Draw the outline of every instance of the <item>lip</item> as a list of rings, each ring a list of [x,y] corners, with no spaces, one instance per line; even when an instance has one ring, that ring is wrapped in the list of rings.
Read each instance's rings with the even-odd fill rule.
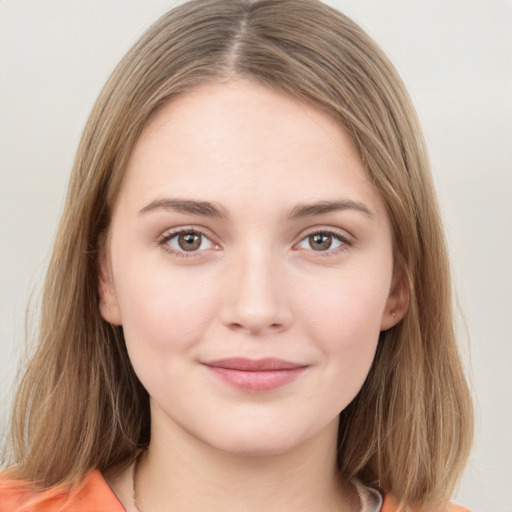
[[[217,377],[228,384],[244,391],[257,392],[262,392],[271,391],[281,387],[294,381],[305,371],[308,365],[293,362],[275,358],[252,359],[236,357],[204,362],[202,364]]]

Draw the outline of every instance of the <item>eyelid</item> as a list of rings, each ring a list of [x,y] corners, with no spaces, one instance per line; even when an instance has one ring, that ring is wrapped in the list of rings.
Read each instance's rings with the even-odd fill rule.
[[[219,244],[212,238],[214,237],[200,227],[192,226],[183,226],[181,227],[167,230],[158,238],[158,245],[162,247],[167,252],[180,257],[197,257],[209,249],[190,251],[179,250],[171,247],[168,242],[174,238],[182,234],[193,233],[199,234],[208,240],[214,247],[214,249],[219,249]]]
[[[178,250],[169,246],[168,242],[181,234],[192,233],[196,233],[206,238],[214,247],[214,249],[219,249],[219,244],[215,241],[214,237],[201,227],[193,226],[182,226],[177,228],[169,229],[162,234],[158,240],[158,245],[162,247],[165,251],[179,257],[199,257],[203,253],[212,248],[192,251]],[[298,242],[294,244],[294,248],[309,237],[318,234],[329,235],[341,242],[341,245],[333,249],[329,248],[324,251],[316,251],[312,249],[299,249],[320,256],[331,256],[345,250],[355,243],[353,237],[343,230],[331,227],[321,227],[320,226],[310,228],[302,234]]]
[[[293,246],[295,247],[302,242],[313,235],[320,234],[328,235],[333,237],[337,240],[341,242],[341,245],[333,249],[328,249],[324,251],[316,251],[312,249],[301,249],[319,256],[331,256],[345,250],[349,247],[353,246],[355,242],[354,238],[345,231],[340,229],[330,227],[328,228],[322,227],[318,227],[310,228],[306,233],[302,234],[299,241]]]

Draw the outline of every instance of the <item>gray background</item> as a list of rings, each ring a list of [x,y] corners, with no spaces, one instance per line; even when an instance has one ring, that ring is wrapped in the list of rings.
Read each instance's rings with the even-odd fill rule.
[[[328,2],[355,19],[379,42],[398,68],[411,93],[425,131],[446,224],[453,265],[462,348],[477,403],[477,424],[475,448],[456,499],[476,511],[510,512],[512,508],[512,375],[512,90],[512,2],[508,0],[432,0],[425,2],[406,0],[332,0]],[[0,330],[0,395],[3,405],[10,401],[19,356],[23,353],[24,321],[28,301],[36,312],[40,289],[76,146],[84,123],[101,86],[121,56],[156,17],[177,3],[166,0],[0,0]],[[6,406],[1,405],[0,426],[6,422]]]

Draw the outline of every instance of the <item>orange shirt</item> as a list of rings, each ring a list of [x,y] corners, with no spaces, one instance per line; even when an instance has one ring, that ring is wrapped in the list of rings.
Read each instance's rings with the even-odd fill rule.
[[[70,491],[54,489],[40,492],[30,491],[27,486],[22,483],[4,478],[0,475],[0,512],[125,512],[124,508],[116,497],[99,470],[93,470],[88,474],[83,483]],[[391,498],[386,496],[381,512],[399,512]],[[467,509],[454,504],[448,512],[471,512]]]
[[[46,491],[34,492],[22,483],[0,477],[0,512],[125,512],[124,508],[112,491],[99,470],[93,470],[87,475],[82,484],[69,491],[56,489],[50,489]]]

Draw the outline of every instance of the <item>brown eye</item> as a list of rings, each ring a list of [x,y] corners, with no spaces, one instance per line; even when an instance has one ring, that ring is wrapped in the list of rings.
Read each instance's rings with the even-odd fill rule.
[[[199,231],[191,230],[183,230],[172,232],[162,238],[161,244],[166,246],[167,249],[174,254],[184,256],[188,254],[203,252],[203,250],[216,248],[216,246],[208,237]]]
[[[181,249],[185,251],[194,251],[198,249],[201,245],[202,240],[202,235],[195,233],[186,233],[178,236],[178,244]]]
[[[301,249],[317,252],[324,252],[330,255],[336,253],[338,249],[341,250],[347,246],[351,246],[351,241],[343,233],[339,233],[336,231],[318,231],[310,234],[301,240],[298,246]]]
[[[319,233],[308,237],[309,243],[312,249],[318,251],[322,251],[327,250],[331,247],[333,239],[332,235]]]

